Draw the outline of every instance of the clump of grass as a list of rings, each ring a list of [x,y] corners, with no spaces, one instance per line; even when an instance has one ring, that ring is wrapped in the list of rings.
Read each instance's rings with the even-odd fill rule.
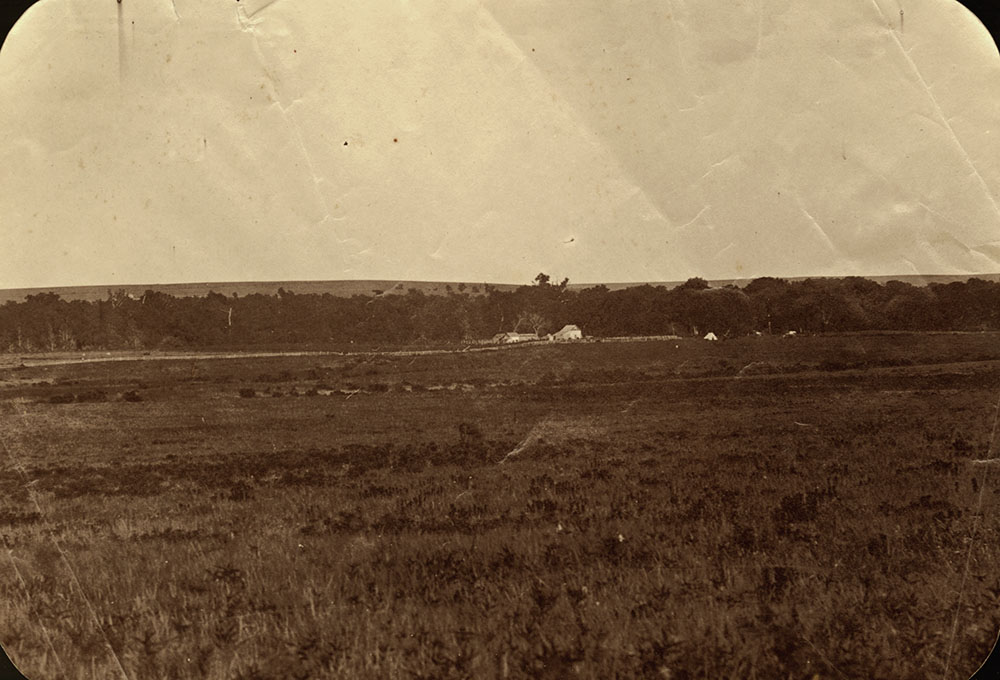
[[[98,403],[107,401],[107,393],[102,390],[96,389],[91,389],[76,394],[76,401],[80,403]]]

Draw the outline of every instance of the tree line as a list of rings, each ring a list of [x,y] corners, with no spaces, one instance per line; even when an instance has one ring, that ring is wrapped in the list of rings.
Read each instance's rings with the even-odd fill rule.
[[[532,284],[506,291],[492,287],[452,290],[441,296],[414,290],[339,297],[328,294],[298,294],[280,288],[276,295],[226,295],[212,291],[201,297],[176,297],[149,289],[140,297],[113,290],[101,301],[64,300],[54,293],[40,293],[0,306],[0,349],[12,352],[102,349],[147,349],[233,347],[320,346],[339,343],[402,344],[483,341],[500,332],[513,331],[544,334],[574,323],[591,337],[655,335],[697,336],[710,331],[723,338],[757,333],[870,331],[874,330],[965,331],[1000,330],[1000,283],[979,279],[920,287],[895,280],[882,284],[860,277],[791,281],[769,277],[756,279],[744,287],[713,287],[698,277],[675,287],[641,285],[612,291],[601,285],[576,290],[541,273]]]

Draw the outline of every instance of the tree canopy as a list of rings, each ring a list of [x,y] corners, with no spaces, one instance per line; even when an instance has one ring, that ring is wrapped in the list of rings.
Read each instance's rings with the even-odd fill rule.
[[[644,285],[612,290],[605,286],[571,289],[566,279],[554,286],[549,276],[541,272],[531,284],[503,292],[492,286],[450,289],[445,296],[396,289],[349,297],[297,293],[281,288],[276,295],[227,296],[213,291],[202,297],[176,297],[149,289],[140,297],[113,290],[101,301],[62,300],[56,293],[40,293],[0,306],[0,351],[41,351],[126,348],[130,349],[323,345],[333,343],[412,343],[478,341],[506,331],[548,333],[570,323],[581,327],[586,335],[599,337],[672,334],[698,337],[710,331],[723,338],[759,332],[831,332],[884,330],[968,331],[1000,330],[1000,284],[972,277],[969,281],[920,287],[896,280],[881,284],[864,278],[814,279],[793,282],[769,277],[756,279],[744,287],[713,288],[704,279],[694,278],[674,288]]]

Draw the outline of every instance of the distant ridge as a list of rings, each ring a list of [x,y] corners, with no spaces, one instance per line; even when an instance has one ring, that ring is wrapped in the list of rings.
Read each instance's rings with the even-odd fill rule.
[[[847,278],[863,278],[882,284],[891,281],[898,281],[908,283],[915,286],[924,286],[934,283],[945,284],[955,282],[964,282],[970,279],[976,278],[992,282],[1000,282],[1000,272],[991,274],[956,274],[866,276],[813,276],[793,277],[779,276],[771,277],[788,281],[821,280],[835,280]],[[671,288],[684,283],[684,281],[673,281],[671,282],[646,282],[597,283],[570,284],[570,288],[577,289],[603,285],[612,290],[645,285],[660,286]],[[755,279],[764,277],[734,279],[721,279],[707,280],[711,287],[721,287],[732,285],[743,288]]]
[[[394,294],[404,294],[411,289],[416,289],[426,294],[446,294],[448,285],[456,292],[460,282],[442,282],[383,280],[342,280],[338,281],[280,281],[258,282],[218,282],[163,284],[112,284],[108,285],[6,289],[0,289],[0,304],[10,301],[21,301],[28,295],[50,292],[57,293],[64,301],[80,300],[93,301],[107,299],[109,290],[114,291],[124,290],[128,294],[139,298],[147,290],[165,293],[175,297],[202,297],[212,291],[229,297],[235,294],[241,297],[257,294],[273,296],[281,289],[298,294],[328,294],[338,297],[350,297],[355,295]],[[484,292],[486,282],[464,283],[466,293]],[[519,286],[512,284],[488,284],[499,290],[511,290]]]
[[[452,291],[483,295],[487,286],[503,291],[513,290],[525,284],[468,282],[377,280],[341,280],[334,281],[209,282],[197,283],[73,286],[0,289],[0,303],[24,301],[25,296],[51,292],[68,301],[76,300],[93,301],[107,299],[109,290],[125,292],[138,298],[148,289],[178,297],[202,297],[211,291],[227,296],[276,295],[280,289],[299,294],[328,294],[338,297],[350,297],[355,295],[404,294],[413,288],[427,294],[447,294],[449,287]],[[921,287],[933,283],[965,282],[972,277],[1000,283],[1000,273],[988,274],[871,276],[863,277],[881,284],[894,280]],[[569,289],[578,290],[603,285],[612,290],[647,285],[673,288],[684,281],[663,281],[659,282],[569,283]],[[754,279],[720,279],[708,281],[713,288],[731,285],[743,287]],[[807,279],[836,279],[845,277],[776,277],[791,281],[799,281]]]

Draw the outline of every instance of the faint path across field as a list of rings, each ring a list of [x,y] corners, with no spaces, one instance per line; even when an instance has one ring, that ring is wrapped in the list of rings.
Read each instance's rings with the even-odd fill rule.
[[[398,356],[443,355],[476,352],[510,351],[525,347],[547,346],[553,343],[542,340],[501,345],[469,345],[462,347],[388,350],[379,348],[350,350],[311,350],[220,352],[179,351],[173,352],[151,351],[122,351],[81,353],[63,352],[0,355],[0,369],[17,366],[34,367],[106,362],[229,359],[245,359],[277,357],[332,356],[365,356],[369,355]],[[602,338],[601,342],[632,342],[677,339],[677,336],[640,336],[642,337]]]
[[[32,367],[111,362],[183,360],[238,359],[321,356],[363,356],[367,355],[402,356],[437,355],[476,352],[496,351],[500,348],[496,346],[474,347],[459,349],[393,350],[378,349],[351,351],[272,351],[248,352],[111,352],[76,354],[69,353],[26,355],[9,355],[0,357],[0,368],[19,366]]]
[[[40,367],[111,362],[257,359],[291,357],[363,357],[367,356],[406,357],[508,351],[516,351],[523,348],[549,347],[562,344],[542,340],[501,345],[485,344],[417,349],[384,349],[380,347],[315,350],[223,351],[161,351],[129,350],[90,352],[46,352],[31,354],[0,354],[0,369],[20,367]],[[637,336],[588,339],[572,344],[662,342],[681,343],[688,347],[705,345],[698,339],[669,336]],[[921,365],[938,365],[956,363],[967,363],[971,360],[957,362],[934,360],[916,362]],[[757,377],[744,372],[761,362],[750,361],[736,377],[743,378]],[[919,333],[914,335],[982,335],[978,333],[945,332],[941,333]],[[776,374],[809,372],[820,369],[815,367],[807,370],[776,370]],[[972,361],[996,361],[995,357],[978,358]],[[858,337],[872,337],[879,334],[864,334]],[[856,370],[873,370],[876,365]],[[910,333],[892,333],[906,337]],[[731,374],[719,378],[733,378]],[[687,377],[706,377],[694,375]]]

